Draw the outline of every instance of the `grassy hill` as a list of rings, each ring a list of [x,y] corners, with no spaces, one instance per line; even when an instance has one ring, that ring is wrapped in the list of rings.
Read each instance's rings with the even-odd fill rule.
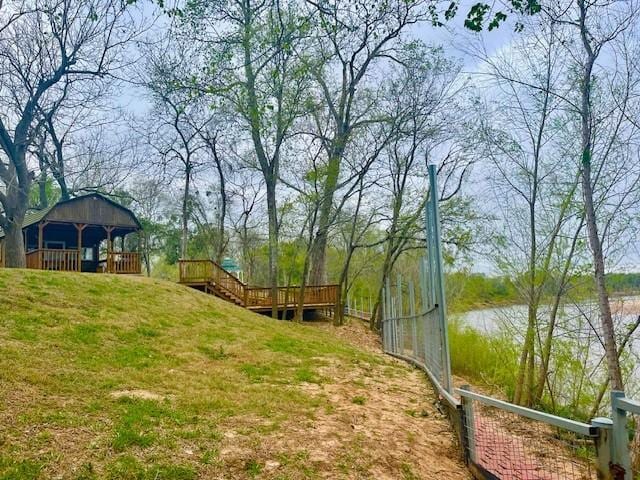
[[[298,478],[418,478],[430,466],[408,450],[424,448],[449,475],[438,478],[465,478],[449,436],[422,438],[425,425],[445,432],[447,427],[424,395],[426,388],[419,375],[403,365],[337,338],[333,330],[270,320],[175,284],[145,278],[0,269],[0,479],[52,478],[89,479]],[[394,445],[384,444],[397,437]]]

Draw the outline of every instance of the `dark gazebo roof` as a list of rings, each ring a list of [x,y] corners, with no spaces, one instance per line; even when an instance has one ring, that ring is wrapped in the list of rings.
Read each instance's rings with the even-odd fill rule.
[[[24,229],[44,221],[63,223],[81,223],[95,225],[107,225],[127,229],[138,230],[142,228],[140,223],[131,210],[98,193],[93,193],[58,202],[47,208],[29,213],[25,216],[22,227]],[[0,238],[4,237],[4,232],[0,228]]]

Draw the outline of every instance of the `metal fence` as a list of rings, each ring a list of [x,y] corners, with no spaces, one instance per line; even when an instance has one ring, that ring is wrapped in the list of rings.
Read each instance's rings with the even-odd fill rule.
[[[468,386],[456,390],[462,399],[463,419],[462,432],[468,464],[474,473],[482,478],[519,479],[538,480],[597,479],[599,442],[606,437],[601,434],[603,425],[596,422],[588,424],[571,420],[518,406],[490,397],[471,392]],[[605,420],[604,428],[609,428]]]
[[[633,480],[630,442],[640,427],[635,421],[640,417],[640,403],[626,398],[619,392],[612,392],[612,418],[595,418],[588,424],[515,405],[499,399],[472,392],[469,387],[454,388],[451,373],[447,327],[442,255],[435,166],[429,166],[429,196],[425,206],[426,254],[420,266],[420,291],[417,297],[412,282],[398,277],[393,288],[390,279],[386,279],[383,298],[382,343],[385,352],[412,363],[425,371],[448,409],[450,418],[459,438],[467,462],[475,477],[493,479],[542,480],[615,479]]]
[[[347,316],[360,319],[362,320],[369,321],[371,317],[372,308],[371,297],[368,298],[368,309],[365,303],[364,299],[353,298],[348,295],[346,304],[344,307],[344,315]]]
[[[440,236],[440,220],[437,193],[437,177],[434,165],[429,165],[430,192],[425,207],[425,219],[427,246],[426,255],[420,265],[420,300],[418,306],[413,282],[409,281],[407,285],[407,296],[403,295],[403,279],[398,275],[395,293],[391,288],[390,279],[386,279],[383,300],[383,347],[386,352],[408,359],[423,366],[443,395],[450,396],[453,388],[446,321],[446,301],[444,291],[443,268]]]
[[[623,478],[629,480],[640,478],[640,423],[640,401],[626,398],[623,392],[617,391],[611,391],[612,425],[611,461],[614,466],[614,474],[618,474],[618,478]]]

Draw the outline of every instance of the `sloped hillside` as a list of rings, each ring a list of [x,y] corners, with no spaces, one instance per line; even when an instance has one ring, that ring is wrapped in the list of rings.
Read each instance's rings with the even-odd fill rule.
[[[142,278],[0,269],[0,479],[55,478],[73,479],[318,478],[467,478],[447,423],[435,409],[430,391],[419,373],[370,349],[365,351],[343,339],[331,329],[273,321],[172,283]]]

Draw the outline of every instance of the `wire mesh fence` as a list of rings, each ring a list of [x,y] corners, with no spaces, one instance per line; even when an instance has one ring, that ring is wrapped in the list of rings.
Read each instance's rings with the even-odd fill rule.
[[[498,399],[477,394],[467,389],[456,390],[460,401],[453,394],[447,327],[439,216],[436,196],[431,194],[425,206],[425,222],[427,245],[425,258],[420,265],[420,290],[417,296],[412,282],[398,277],[393,289],[390,279],[386,279],[383,298],[383,323],[382,338],[385,351],[415,364],[424,370],[449,407],[452,423],[458,433],[465,457],[470,467],[479,478],[526,480],[581,480],[601,478],[632,480],[629,456],[629,425],[627,412],[640,416],[640,402],[623,399],[618,404],[613,396],[614,419],[594,419],[591,424],[583,423],[518,406]],[[429,166],[430,192],[437,192],[435,167]]]
[[[427,244],[426,254],[420,265],[420,296],[416,296],[413,281],[403,282],[402,277],[398,276],[395,289],[391,288],[390,281],[387,277],[383,299],[383,344],[385,351],[407,358],[418,364],[422,365],[435,381],[439,389],[450,394],[452,390],[452,384],[445,314],[446,304],[444,292],[443,267],[440,237],[440,225],[435,166],[429,165],[430,192],[425,205],[425,228]]]
[[[626,428],[630,443],[630,449],[629,447],[630,455],[630,468],[632,472],[632,478],[636,479],[640,479],[640,413],[628,412]]]
[[[384,323],[384,332],[383,339],[384,347],[387,352],[411,359],[424,366],[443,388],[451,382],[449,374],[446,370],[443,359],[444,354],[440,330],[439,313],[435,307],[430,310],[417,315],[394,318],[385,318]]]
[[[589,480],[597,478],[597,443],[600,431],[594,426],[532,411],[539,419],[526,417],[526,408],[519,411],[508,410],[494,399],[459,390],[463,399],[463,432],[469,463],[483,474],[503,479],[532,480]],[[519,407],[511,406],[514,410]]]

